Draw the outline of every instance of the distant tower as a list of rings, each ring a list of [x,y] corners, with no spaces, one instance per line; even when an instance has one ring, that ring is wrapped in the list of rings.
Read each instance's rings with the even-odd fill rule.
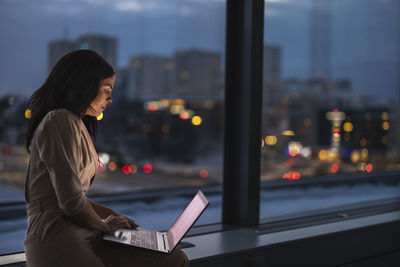
[[[192,50],[185,50],[177,51],[174,56],[175,66],[175,87],[172,94],[175,97],[181,98],[195,102],[199,102],[209,100],[218,100],[222,90],[222,86],[220,85],[221,71],[220,65],[221,63],[221,55],[217,52],[205,51],[207,50],[190,49]]]
[[[264,45],[263,62],[263,93],[264,101],[268,101],[265,103],[274,103],[279,99],[280,95],[279,85],[281,81],[281,68],[282,54],[282,50],[280,46],[268,45]]]
[[[331,79],[331,56],[332,34],[332,0],[312,0],[311,23],[310,65],[310,78],[316,78]]]
[[[127,86],[126,99],[131,101],[135,100],[139,101],[154,100],[168,97],[173,85],[173,75],[174,67],[172,59],[165,57],[147,54],[143,54],[134,57],[131,59],[131,63],[127,71]]]
[[[50,73],[55,64],[56,64],[61,57],[77,48],[76,47],[75,41],[71,41],[67,39],[60,39],[62,40],[57,40],[51,41],[48,45],[48,73]]]
[[[107,36],[98,34],[90,34],[86,35],[78,37],[77,44],[78,48],[87,48],[95,51],[100,54],[115,68],[117,68],[117,39],[112,37]]]

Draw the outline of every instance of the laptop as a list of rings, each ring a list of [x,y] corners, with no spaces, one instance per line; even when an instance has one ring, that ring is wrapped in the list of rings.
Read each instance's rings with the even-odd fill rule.
[[[209,204],[209,202],[202,192],[199,190],[192,200],[176,220],[169,230],[164,232],[160,232],[138,228],[139,229],[119,229],[113,234],[105,234],[102,239],[125,244],[148,249],[166,253],[170,253],[182,239],[200,216]]]

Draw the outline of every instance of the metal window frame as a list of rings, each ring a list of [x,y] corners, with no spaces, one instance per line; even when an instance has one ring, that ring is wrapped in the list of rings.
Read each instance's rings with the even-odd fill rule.
[[[227,0],[226,33],[225,100],[224,159],[222,224],[244,226],[257,226],[259,222],[260,192],[261,124],[262,102],[262,84],[264,21],[264,0]]]

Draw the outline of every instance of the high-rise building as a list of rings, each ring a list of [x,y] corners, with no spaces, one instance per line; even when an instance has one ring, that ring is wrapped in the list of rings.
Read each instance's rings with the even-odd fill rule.
[[[51,41],[48,45],[48,72],[50,73],[55,64],[56,64],[61,57],[70,52],[76,49],[76,43],[73,41],[65,39],[60,39],[62,40],[57,40]]]
[[[117,68],[117,40],[116,38],[98,34],[88,34],[79,37],[76,43],[78,48],[86,49],[90,49],[95,51],[102,55],[114,68]]]
[[[332,0],[312,0],[311,21],[310,58],[310,78],[316,78],[331,79],[331,54],[332,32]]]
[[[116,77],[112,95],[113,99],[114,100],[124,102],[126,99],[128,83],[128,68],[120,68],[116,69]]]
[[[281,69],[282,55],[282,51],[280,46],[266,45],[263,52],[263,85],[264,91],[263,89],[264,100],[268,103],[275,102],[278,97],[279,99],[279,92],[281,77]]]
[[[264,47],[263,54],[263,82],[266,83],[279,83],[281,78],[281,68],[282,50],[280,46],[269,45],[265,45]]]
[[[265,45],[263,52],[263,106],[262,129],[263,133],[276,133],[285,129],[287,124],[287,113],[285,109],[281,104],[280,99],[283,94],[282,90],[281,77],[282,50],[280,46],[269,45]]]
[[[175,85],[172,92],[172,96],[185,99],[193,102],[209,100],[217,100],[221,97],[222,93],[221,55],[219,53],[202,50],[194,50],[177,51],[175,54]]]
[[[127,76],[127,89],[126,96],[129,101],[141,101],[152,100],[169,97],[173,84],[173,77],[174,65],[172,59],[165,57],[153,55],[139,55],[141,56],[136,56],[131,59],[131,63],[128,69]]]

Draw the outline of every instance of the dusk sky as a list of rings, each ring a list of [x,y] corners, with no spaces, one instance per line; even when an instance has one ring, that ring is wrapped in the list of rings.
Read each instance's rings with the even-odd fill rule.
[[[100,33],[118,38],[118,67],[125,67],[133,55],[148,53],[171,56],[178,49],[200,48],[224,53],[225,45],[225,0],[31,0],[0,0],[0,57],[3,62],[0,73],[0,94],[15,92],[29,95],[43,83],[47,73],[47,45],[51,40],[67,38],[74,40],[82,34]],[[400,0],[332,0],[332,68],[333,78],[350,78],[355,91],[364,94],[399,99],[400,85]],[[265,32],[265,43],[281,46],[283,51],[282,72],[283,78],[309,78],[311,12],[311,0],[267,0],[266,5]]]

